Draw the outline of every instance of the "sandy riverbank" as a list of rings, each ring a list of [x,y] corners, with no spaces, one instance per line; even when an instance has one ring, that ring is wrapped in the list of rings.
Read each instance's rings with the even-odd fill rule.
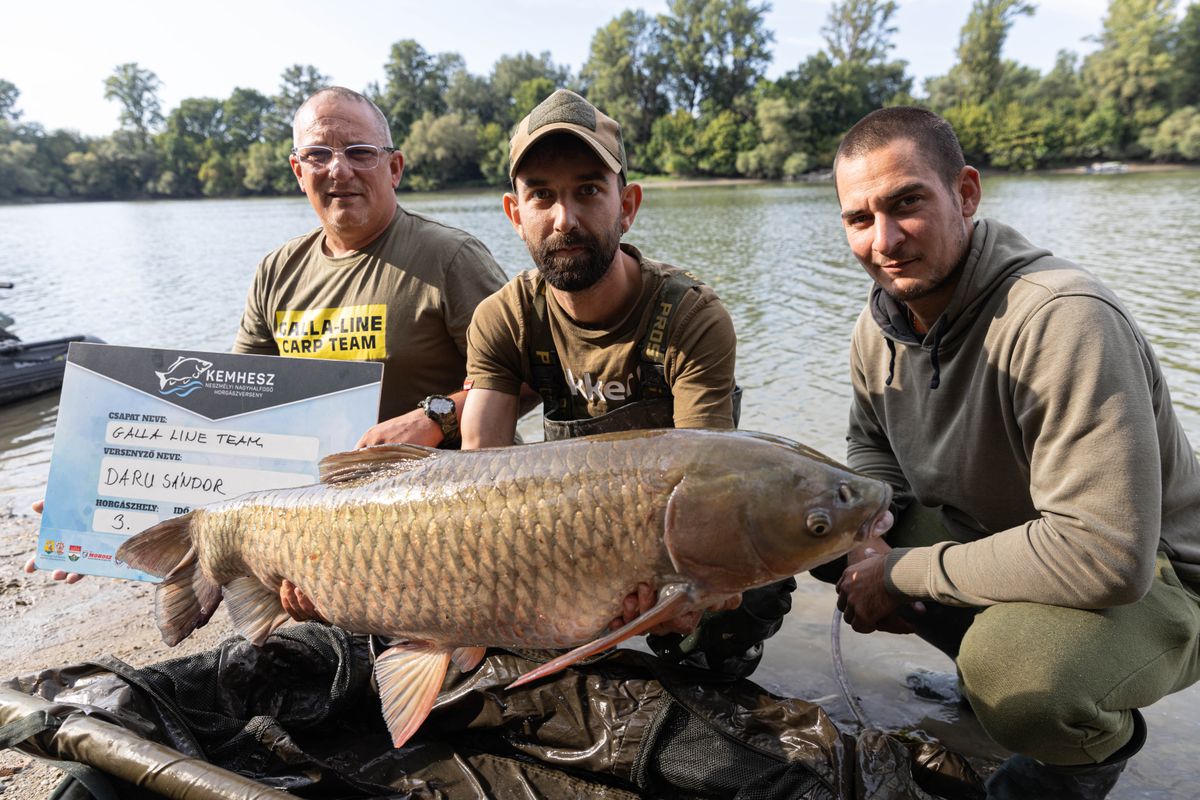
[[[153,587],[146,583],[90,577],[74,585],[53,581],[47,571],[28,575],[20,569],[29,556],[37,535],[37,519],[31,516],[0,516],[0,643],[0,677],[6,678],[52,667],[74,664],[109,654],[138,667],[213,647],[231,633],[224,613],[176,648],[169,648],[161,642],[153,617]],[[0,790],[5,800],[45,800],[63,774],[14,750],[0,751]]]

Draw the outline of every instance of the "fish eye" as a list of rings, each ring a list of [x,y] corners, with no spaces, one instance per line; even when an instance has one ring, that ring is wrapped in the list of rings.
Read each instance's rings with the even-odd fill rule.
[[[806,521],[806,525],[810,533],[815,536],[822,536],[829,532],[832,526],[832,522],[828,513],[823,510],[816,510],[808,514]]]

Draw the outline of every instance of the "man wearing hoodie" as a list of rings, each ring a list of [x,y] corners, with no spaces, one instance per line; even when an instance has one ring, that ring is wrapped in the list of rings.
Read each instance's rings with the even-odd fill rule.
[[[965,162],[951,125],[930,111],[899,107],[872,112],[844,137],[835,160],[836,187],[849,246],[875,283],[852,336],[851,363],[854,393],[848,436],[848,461],[853,468],[888,481],[897,491],[898,526],[886,538],[851,554],[837,580],[838,604],[854,630],[917,633],[955,658],[963,693],[989,735],[1014,753],[988,781],[988,798],[1103,798],[1146,737],[1140,708],[1200,680],[1200,464],[1176,416],[1154,351],[1116,296],[1089,272],[1034,245],[1002,222],[973,219],[981,198],[980,174]]]

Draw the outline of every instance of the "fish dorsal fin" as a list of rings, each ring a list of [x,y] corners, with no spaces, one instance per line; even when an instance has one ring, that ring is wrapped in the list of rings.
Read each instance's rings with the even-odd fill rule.
[[[233,624],[236,630],[256,646],[261,646],[265,641],[271,632],[290,619],[281,604],[277,592],[271,590],[254,577],[244,576],[231,581],[224,588],[224,598]]]
[[[640,634],[661,623],[671,619],[688,610],[693,604],[689,596],[689,588],[683,584],[667,584],[658,592],[658,601],[654,607],[617,630],[572,650],[526,673],[509,685],[510,689],[546,676],[598,653],[605,651],[634,636]]]
[[[402,470],[419,464],[423,459],[435,456],[441,452],[436,449],[410,444],[386,444],[356,450],[331,454],[322,459],[319,466],[321,482],[327,484],[339,484],[370,476],[377,477],[389,468]]]
[[[429,714],[443,683],[451,659],[451,651],[417,643],[407,643],[391,647],[377,658],[375,664],[375,676],[379,691],[384,719],[393,740],[394,747],[399,748],[413,735]]]

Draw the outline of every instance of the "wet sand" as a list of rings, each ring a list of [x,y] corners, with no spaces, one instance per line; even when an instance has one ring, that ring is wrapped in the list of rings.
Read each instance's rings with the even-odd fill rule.
[[[146,583],[89,577],[74,586],[52,580],[49,572],[25,573],[21,568],[31,553],[37,534],[37,518],[10,514],[0,518],[0,643],[0,679],[76,663],[109,654],[138,667],[211,648],[231,634],[224,612],[176,648],[164,646],[153,621],[153,587]],[[12,749],[0,751],[0,792],[5,800],[44,800],[63,776],[61,772]]]

